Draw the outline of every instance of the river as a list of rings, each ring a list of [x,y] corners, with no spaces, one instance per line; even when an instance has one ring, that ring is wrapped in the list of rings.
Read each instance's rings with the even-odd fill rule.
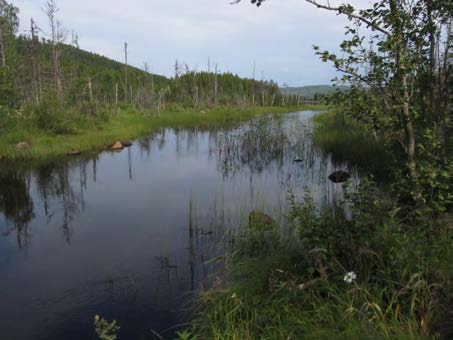
[[[119,339],[152,339],[154,331],[171,338],[173,326],[187,322],[190,301],[198,287],[208,287],[215,278],[216,263],[205,263],[225,251],[228,236],[247,226],[248,214],[253,210],[263,211],[283,224],[288,205],[288,191],[301,198],[307,189],[311,192],[317,205],[329,204],[342,197],[343,187],[327,180],[329,173],[346,166],[337,164],[314,147],[311,139],[313,110],[284,114],[263,116],[231,128],[207,131],[195,129],[182,130],[162,129],[133,142],[133,146],[118,153],[109,151],[30,164],[0,165],[0,339],[66,340],[95,339],[93,317],[98,314],[109,320],[117,319],[120,326]]]

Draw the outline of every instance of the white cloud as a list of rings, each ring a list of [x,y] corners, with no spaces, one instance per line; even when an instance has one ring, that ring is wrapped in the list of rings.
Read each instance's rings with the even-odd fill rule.
[[[131,61],[135,66],[141,66],[145,60],[151,65],[154,72],[171,76],[173,62],[177,58],[193,67],[206,68],[208,57],[224,71],[228,70],[243,76],[251,76],[253,61],[256,60],[257,75],[264,71],[266,78],[295,85],[328,83],[334,73],[329,65],[321,63],[313,53],[312,45],[316,44],[328,48],[335,48],[342,39],[346,20],[331,13],[320,10],[302,0],[269,0],[258,9],[247,1],[233,6],[228,3],[232,0],[133,0],[126,1],[111,0],[57,0],[60,10],[59,15],[66,28],[75,30],[80,35],[80,44],[82,48],[119,60],[123,59],[123,42],[128,41]],[[28,29],[30,17],[34,18],[43,29],[47,30],[45,16],[41,9],[44,5],[45,0],[11,0],[21,10],[22,30]]]

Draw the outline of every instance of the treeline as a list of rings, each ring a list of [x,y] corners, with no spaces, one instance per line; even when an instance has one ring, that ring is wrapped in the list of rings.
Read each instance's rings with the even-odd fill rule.
[[[321,101],[338,92],[345,92],[349,91],[349,86],[339,85],[337,84],[333,86],[331,85],[317,85],[313,86],[291,87],[284,85],[280,88],[282,95],[287,97],[287,100],[291,102],[308,102],[312,101],[316,102]]]
[[[124,44],[124,64],[96,54],[84,51],[79,48],[78,36],[73,31],[70,38],[68,32],[57,18],[58,10],[55,0],[48,0],[44,7],[47,18],[47,30],[40,28],[32,18],[27,34],[17,35],[19,24],[19,9],[4,0],[0,0],[0,111],[11,112],[24,110],[30,113],[43,107],[56,107],[60,109],[77,109],[83,112],[95,115],[100,107],[115,108],[123,104],[131,105],[136,109],[164,109],[169,102],[193,106],[218,105],[275,105],[283,102],[277,85],[273,82],[244,79],[230,73],[220,73],[215,66],[215,72],[195,72],[186,65],[175,64],[175,73],[172,79],[150,73],[148,65],[144,63],[144,70],[128,65],[128,45]]]
[[[246,79],[230,73],[225,73],[197,72],[186,69],[185,73],[181,75],[177,72],[171,82],[169,90],[170,92],[170,97],[173,101],[196,105],[202,104],[219,105],[251,105],[272,106],[277,104],[281,104],[284,100],[281,95],[277,84],[271,81],[257,81],[253,79]]]
[[[127,67],[128,77],[125,81],[125,65],[96,54],[84,51],[75,46],[60,44],[59,72],[58,81],[55,77],[52,59],[53,46],[51,41],[21,35],[15,39],[15,52],[12,88],[8,96],[2,96],[3,99],[9,98],[9,102],[2,101],[2,105],[9,104],[16,107],[32,103],[37,105],[54,97],[64,106],[81,106],[85,103],[94,101],[109,104],[117,104],[121,102],[135,102],[143,105],[148,104],[150,98],[145,97],[145,90],[157,90],[168,85],[170,80],[165,77],[149,73],[131,66]]]

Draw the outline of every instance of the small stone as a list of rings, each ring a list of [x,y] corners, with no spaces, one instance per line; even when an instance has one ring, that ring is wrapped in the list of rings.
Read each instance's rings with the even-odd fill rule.
[[[69,152],[68,151],[67,156],[77,156],[81,155],[81,151],[71,151],[73,152]]]
[[[280,226],[279,225],[272,217],[260,211],[251,211],[249,215],[249,228],[252,230],[259,231],[276,231],[280,230]]]
[[[299,163],[303,162],[302,161],[302,159],[298,158],[294,159],[294,162]]]
[[[16,144],[16,149],[22,151],[28,150],[30,147],[30,145],[26,142],[18,142],[20,143]]]
[[[123,146],[124,147],[131,147],[133,145],[132,142],[131,142],[127,140],[123,141],[121,141],[121,143]]]
[[[124,148],[123,144],[119,141],[117,141],[117,142],[113,144],[111,148],[114,150],[120,150]]]

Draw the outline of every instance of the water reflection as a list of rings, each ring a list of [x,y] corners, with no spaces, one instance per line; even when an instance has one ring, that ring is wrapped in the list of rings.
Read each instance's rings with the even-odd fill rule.
[[[12,233],[16,236],[18,249],[26,246],[28,237],[28,226],[34,215],[34,207],[32,199],[30,195],[30,174],[19,171],[15,171],[11,169],[0,169],[0,211],[8,222],[3,235],[9,237]]]
[[[92,317],[98,313],[109,319],[117,319],[122,327],[119,335],[126,340],[151,337],[151,329],[160,332],[185,319],[181,309],[188,291],[217,282],[214,274],[218,264],[209,260],[224,252],[223,246],[252,210],[259,210],[276,217],[281,224],[288,206],[287,189],[301,195],[309,187],[318,205],[328,204],[342,197],[342,187],[329,182],[326,177],[339,166],[313,148],[309,118],[313,113],[309,111],[281,116],[271,116],[249,122],[229,130],[161,129],[134,142],[134,146],[119,153],[109,152],[77,158],[56,160],[28,167],[2,165],[0,172],[0,263],[0,326],[6,339],[89,339],[93,337]],[[21,254],[27,248],[26,257]]]

